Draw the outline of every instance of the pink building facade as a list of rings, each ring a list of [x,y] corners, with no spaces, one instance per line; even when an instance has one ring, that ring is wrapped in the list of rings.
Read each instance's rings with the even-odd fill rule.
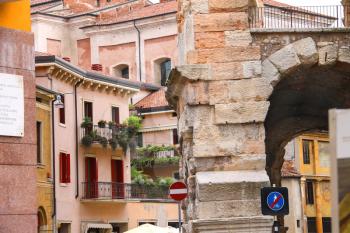
[[[143,192],[131,185],[130,154],[119,147],[114,151],[109,144],[106,149],[97,142],[88,147],[81,145],[86,130],[79,127],[86,117],[92,118],[94,129],[103,136],[110,134],[109,129],[100,129],[97,125],[100,120],[116,121],[116,110],[120,124],[129,116],[129,105],[136,105],[144,99],[148,99],[155,93],[160,92],[165,100],[161,86],[165,84],[166,78],[171,68],[177,64],[176,1],[165,1],[159,4],[153,4],[148,1],[134,0],[135,1],[88,2],[32,2],[32,30],[35,36],[36,64],[36,84],[61,94],[64,102],[64,119],[62,123],[62,109],[54,109],[55,129],[55,168],[56,172],[55,183],[56,209],[54,221],[56,231],[64,233],[73,232],[93,233],[98,232],[123,232],[145,222],[150,222],[163,227],[177,222],[177,205],[163,198],[145,201],[147,197]],[[140,131],[145,145],[152,144],[173,145],[173,134],[176,129],[176,117],[165,102],[166,111],[152,111],[148,113],[137,112],[143,119],[143,127]],[[170,172],[163,168],[159,170],[159,175],[172,175],[178,168],[174,166]],[[62,171],[62,167],[69,170],[68,174]]]

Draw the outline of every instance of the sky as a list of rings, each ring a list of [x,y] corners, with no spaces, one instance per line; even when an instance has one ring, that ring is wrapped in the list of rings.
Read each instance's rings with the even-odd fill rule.
[[[342,0],[276,0],[278,1],[289,4],[299,6],[312,6],[329,5],[340,5],[340,1]],[[158,2],[160,1],[158,0],[150,0],[155,3]]]

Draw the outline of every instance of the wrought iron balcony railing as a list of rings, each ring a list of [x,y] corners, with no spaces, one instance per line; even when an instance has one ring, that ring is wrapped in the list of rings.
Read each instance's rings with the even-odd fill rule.
[[[109,182],[82,182],[82,189],[81,199],[88,200],[86,199],[103,200],[111,200],[115,199],[124,200],[166,200],[170,201],[168,187],[161,187],[153,185],[144,185],[123,183]]]
[[[108,139],[112,138],[113,134],[115,134],[121,129],[117,126],[113,126],[111,127],[107,126],[103,128],[102,128],[97,125],[94,125],[90,127],[92,128],[81,128],[81,138],[88,134],[90,134],[93,132],[97,136],[104,137]]]
[[[250,28],[257,29],[287,29],[310,28],[339,28],[344,27],[344,14],[347,15],[350,10],[350,6],[335,5],[333,6],[283,6],[285,5],[278,6],[274,6],[266,5],[263,7],[253,7],[249,8],[249,22]]]

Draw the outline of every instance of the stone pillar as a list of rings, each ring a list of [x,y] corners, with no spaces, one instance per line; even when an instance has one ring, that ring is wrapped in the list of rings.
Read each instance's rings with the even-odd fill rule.
[[[272,217],[261,216],[260,203],[260,189],[265,186],[270,186],[269,179],[265,170],[265,132],[263,123],[269,106],[267,99],[272,91],[270,84],[262,78],[260,47],[253,45],[248,26],[248,6],[254,1],[246,0],[229,1],[219,0],[179,0],[178,24],[179,36],[179,66],[172,72],[167,91],[167,100],[176,108],[179,119],[179,130],[181,138],[182,162],[181,174],[184,178],[189,188],[189,197],[182,205],[186,206],[184,232],[202,233],[249,232],[271,232],[272,226]]]
[[[350,27],[350,0],[342,0],[342,4],[344,8],[344,24],[346,27]]]
[[[303,223],[302,221],[303,228],[303,232],[306,233],[308,232],[307,224],[306,209],[306,195],[305,191],[306,187],[306,180],[305,178],[301,178],[301,197],[302,211]]]
[[[37,232],[37,226],[36,175],[36,145],[35,94],[34,63],[34,37],[32,33],[2,28],[0,26],[0,73],[13,74],[23,76],[24,90],[24,137],[12,137],[0,136],[0,228],[0,232],[16,233],[20,232],[33,233]],[[2,78],[0,74],[0,84]]]
[[[322,205],[321,207],[322,201],[322,195],[320,185],[320,181],[318,180],[316,180],[315,185],[315,198],[316,216],[316,228],[318,233],[323,233],[322,215]]]

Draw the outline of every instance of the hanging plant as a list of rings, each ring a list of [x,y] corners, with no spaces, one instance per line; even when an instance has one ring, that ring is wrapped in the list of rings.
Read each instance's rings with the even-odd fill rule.
[[[105,137],[100,137],[98,141],[99,141],[99,142],[102,146],[103,148],[107,148],[108,144],[108,139]]]
[[[113,121],[109,121],[108,123],[109,129],[113,129],[114,127],[115,125],[116,127],[116,123]]]
[[[115,137],[114,137],[110,139],[109,140],[109,145],[111,146],[112,150],[116,150],[116,149],[118,145],[118,143]]]
[[[88,134],[84,136],[81,140],[82,145],[86,147],[90,147],[93,142],[93,137],[90,135]]]

